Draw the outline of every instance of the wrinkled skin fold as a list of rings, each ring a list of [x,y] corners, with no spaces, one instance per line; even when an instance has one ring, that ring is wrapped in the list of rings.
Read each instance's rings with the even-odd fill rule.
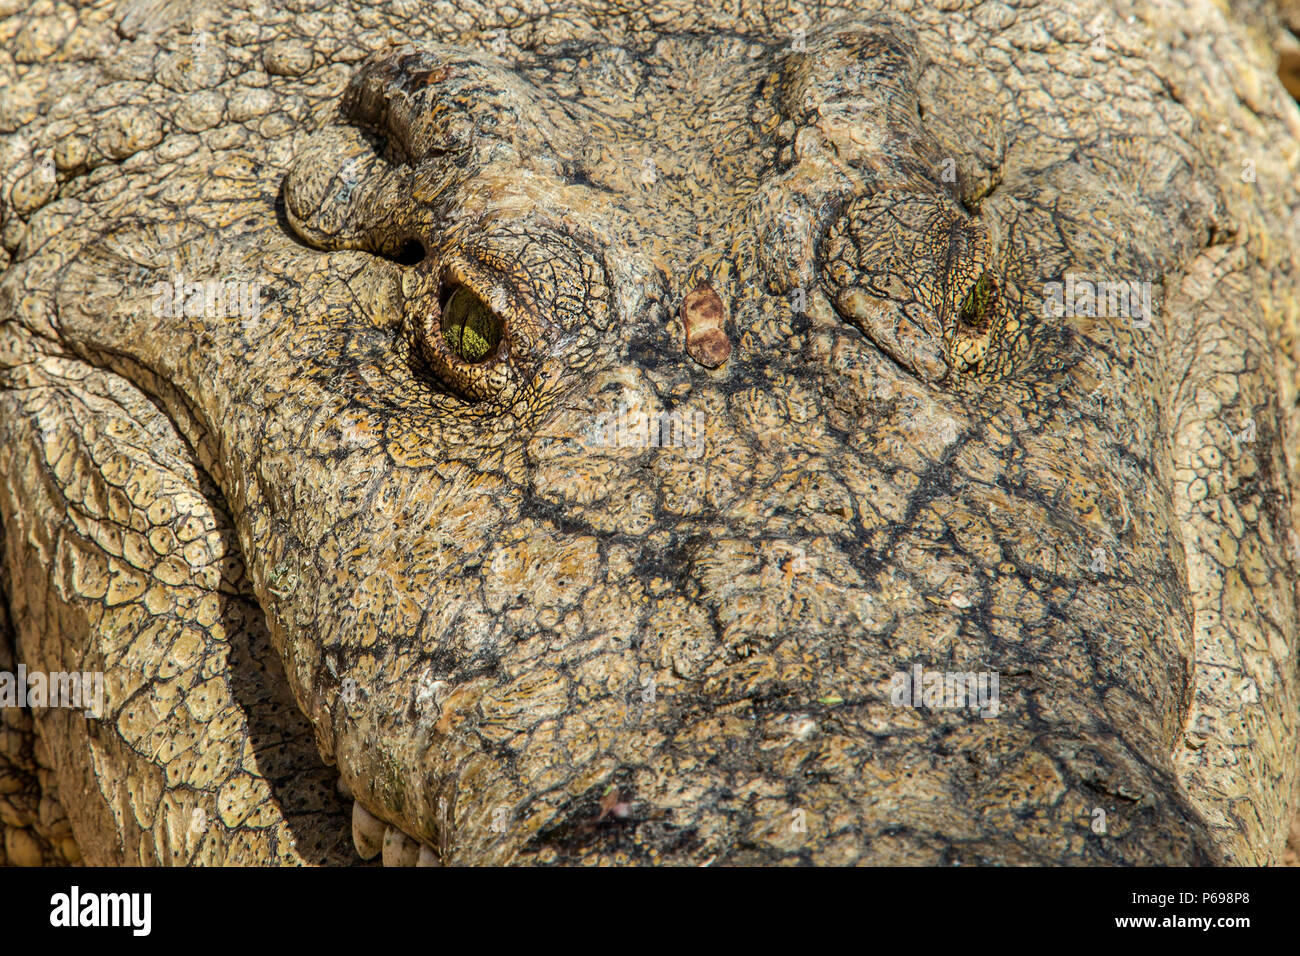
[[[460,863],[1276,863],[1297,789],[1297,344],[1300,340],[1300,116],[1252,28],[1207,2],[1140,3],[1122,16],[1097,4],[763,4],[737,15],[674,6],[524,5],[513,20],[477,4],[110,5],[5,18],[0,364],[1,668],[104,673],[105,713],[6,708],[0,774],[6,852],[20,863],[352,863],[351,798],[401,843],[384,861]],[[897,681],[916,669],[997,677],[993,710],[901,703]],[[1133,288],[1135,309],[1092,308],[1061,292],[1083,280]]]

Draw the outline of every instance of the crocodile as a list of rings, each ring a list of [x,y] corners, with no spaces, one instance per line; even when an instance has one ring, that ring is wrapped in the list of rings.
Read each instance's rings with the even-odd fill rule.
[[[0,2],[0,516],[0,811],[7,862],[169,865],[710,864],[1272,864],[1297,808],[1300,470],[1300,111],[1278,80],[1269,6],[1199,0],[666,3],[297,0],[192,2]],[[55,697],[70,674],[103,682],[102,702]]]

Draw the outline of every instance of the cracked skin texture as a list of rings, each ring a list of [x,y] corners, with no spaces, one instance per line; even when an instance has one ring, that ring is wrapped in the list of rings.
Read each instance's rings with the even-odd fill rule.
[[[331,4],[69,5],[3,5],[3,278],[0,282],[0,478],[7,657],[39,670],[103,670],[107,712],[97,721],[57,708],[5,715],[0,813],[12,862],[82,858],[91,863],[344,863],[352,855],[335,772],[365,808],[454,863],[1272,863],[1280,858],[1297,784],[1296,393],[1300,114],[1273,77],[1268,52],[1214,3],[968,3],[752,4],[742,13],[635,4]],[[1043,316],[1044,284],[1069,274],[1153,283],[1156,312],[1148,329],[1121,317]],[[1000,674],[999,715],[891,706],[890,675],[914,667]],[[592,421],[619,408],[702,422],[704,452],[594,442]],[[261,311],[157,309],[154,284],[175,279],[258,282]],[[728,356],[713,368],[686,349],[683,299],[707,285],[721,301]],[[470,352],[442,331],[458,288],[481,304]]]

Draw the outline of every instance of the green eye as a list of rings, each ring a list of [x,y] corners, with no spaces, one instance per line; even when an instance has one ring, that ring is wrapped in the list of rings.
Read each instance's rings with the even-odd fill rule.
[[[503,334],[503,322],[488,306],[466,287],[458,285],[451,294],[442,310],[442,331],[445,343],[452,353],[467,362],[480,363],[491,357],[497,349]]]
[[[967,295],[960,308],[960,317],[967,325],[980,325],[985,318],[992,304],[994,296],[993,280],[989,272],[985,272],[980,277]]]

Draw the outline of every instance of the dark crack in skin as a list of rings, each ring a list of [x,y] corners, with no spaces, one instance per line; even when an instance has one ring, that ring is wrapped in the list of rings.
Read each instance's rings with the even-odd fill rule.
[[[5,730],[6,751],[43,746],[76,852],[92,863],[341,863],[350,855],[347,811],[332,782],[442,863],[1271,863],[1280,858],[1297,791],[1296,390],[1300,116],[1256,41],[1213,4],[971,3],[752,4],[743,15],[669,6],[295,3],[3,8],[3,279],[0,283],[0,508],[17,657],[31,668],[104,671],[104,718],[35,707],[27,737]],[[892,675],[914,668],[1000,675],[998,714],[891,704]],[[1044,314],[1045,288],[1069,275],[1152,283],[1151,319]],[[612,442],[595,426],[611,416],[672,416],[698,430],[686,448]],[[207,310],[154,284],[231,283]],[[49,856],[61,846],[10,812],[23,852]]]

